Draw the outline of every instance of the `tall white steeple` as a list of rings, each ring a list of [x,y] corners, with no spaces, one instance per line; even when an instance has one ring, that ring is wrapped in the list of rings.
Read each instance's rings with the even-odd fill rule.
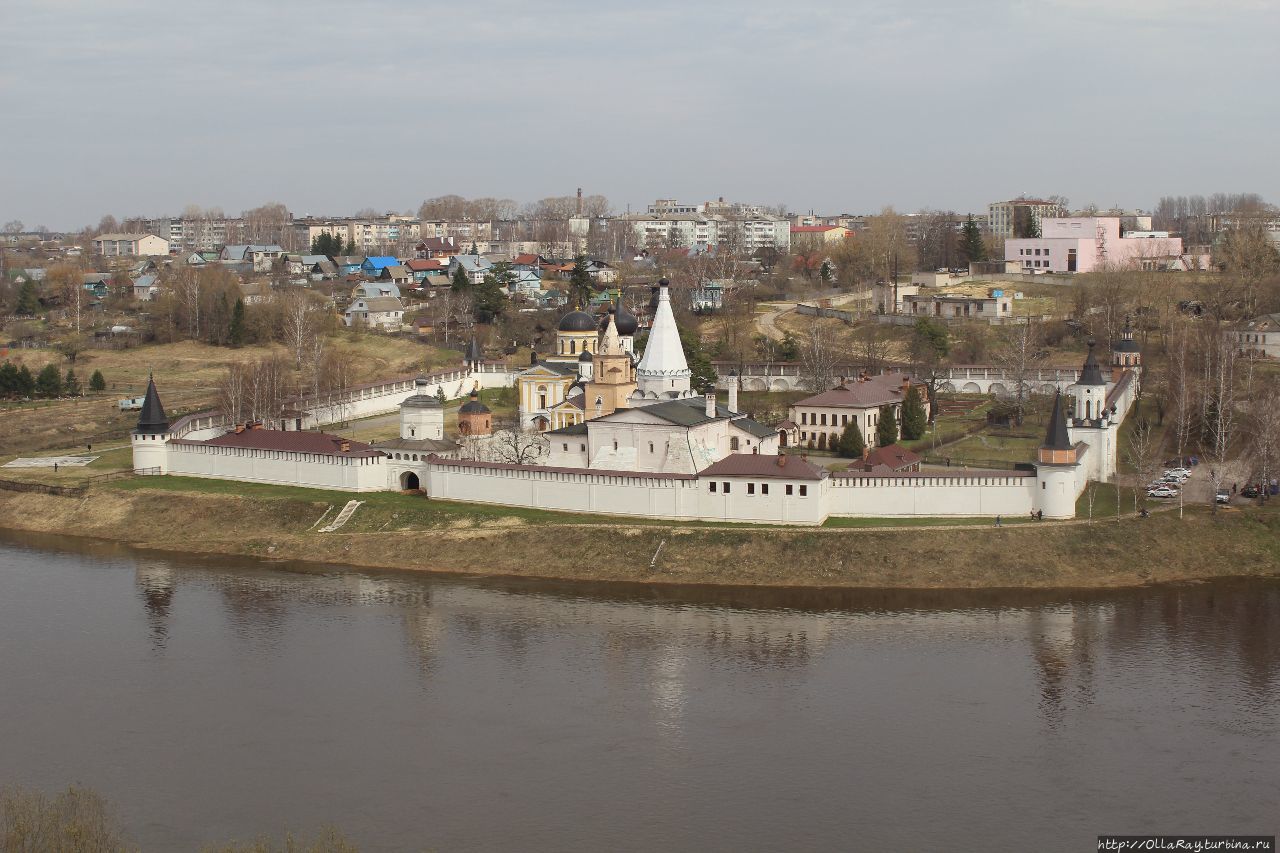
[[[659,282],[658,300],[644,353],[636,370],[637,390],[633,398],[633,405],[643,405],[694,396],[690,386],[691,374],[683,350],[670,302],[668,281],[664,279]]]

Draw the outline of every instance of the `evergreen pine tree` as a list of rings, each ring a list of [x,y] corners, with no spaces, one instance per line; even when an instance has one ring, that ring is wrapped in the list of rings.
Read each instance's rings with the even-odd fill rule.
[[[20,287],[14,315],[23,316],[33,316],[39,311],[39,304],[35,284],[30,281],[25,281]]]
[[[242,298],[237,298],[233,308],[228,331],[228,345],[236,349],[244,345],[246,332],[245,325],[245,306]]]
[[[451,289],[455,292],[464,292],[468,290],[472,287],[471,281],[463,265],[459,263],[453,275]]]
[[[19,367],[18,371],[17,394],[21,397],[29,397],[33,396],[35,392],[36,382],[35,378],[28,366],[24,364]]]
[[[81,396],[82,391],[81,384],[73,369],[69,368],[63,381],[63,385],[64,393],[68,396]]]
[[[56,365],[50,364],[41,369],[35,380],[35,390],[38,395],[45,398],[55,398],[62,395],[63,387],[62,377]]]
[[[576,302],[584,311],[589,305],[594,292],[594,284],[588,270],[586,255],[579,253],[574,260],[574,266],[570,276],[570,282],[571,300]]]
[[[927,424],[927,419],[922,400],[916,386],[912,385],[909,390],[903,404],[902,411],[902,437],[906,440],[914,440],[923,437]]]
[[[447,400],[443,387],[444,386],[437,386],[436,398],[442,406],[446,404]]]
[[[19,396],[20,386],[18,370],[17,366],[11,362],[5,362],[0,367],[0,397],[9,398]]]
[[[90,390],[96,392],[102,392],[106,390],[106,386],[105,379],[100,370],[95,370],[91,376],[89,384]]]
[[[962,228],[961,250],[968,262],[978,262],[986,260],[986,247],[980,229],[971,214]]]
[[[882,406],[879,411],[879,417],[876,430],[876,446],[883,447],[894,444],[898,438],[897,422],[893,406]]]
[[[837,452],[839,456],[846,458],[862,458],[865,447],[862,430],[856,418],[845,426],[837,445]]]
[[[473,306],[477,322],[489,323],[501,316],[506,306],[506,297],[496,278],[491,275],[486,275],[482,283],[476,290]]]

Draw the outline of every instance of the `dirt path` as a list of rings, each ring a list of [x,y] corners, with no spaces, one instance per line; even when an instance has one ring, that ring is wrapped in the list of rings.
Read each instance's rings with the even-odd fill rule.
[[[788,303],[783,306],[760,315],[756,319],[757,328],[766,337],[775,341],[783,341],[786,335],[776,324],[778,317],[795,309],[797,303]]]

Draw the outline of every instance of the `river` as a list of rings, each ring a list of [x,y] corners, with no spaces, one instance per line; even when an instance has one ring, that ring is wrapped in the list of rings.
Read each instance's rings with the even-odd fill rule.
[[[364,850],[1091,850],[1098,833],[1276,833],[1280,809],[1280,582],[1244,581],[1087,593],[733,591],[514,582],[140,554],[119,546],[0,534],[0,782],[52,790],[76,781],[104,794],[143,850],[191,850],[208,843],[335,824]]]

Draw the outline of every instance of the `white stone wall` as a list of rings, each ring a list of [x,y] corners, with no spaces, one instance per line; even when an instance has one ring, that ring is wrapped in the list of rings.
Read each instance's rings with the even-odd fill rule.
[[[997,472],[990,474],[951,474],[934,476],[930,473],[908,476],[830,478],[828,492],[829,513],[833,516],[868,517],[1027,516],[1035,506],[1035,490],[1038,486],[1035,476],[1015,476],[1013,472]]]
[[[186,444],[171,442],[167,446],[167,473],[178,475],[357,492],[384,491],[390,487],[385,457],[338,457],[288,451],[273,451],[202,444]]]
[[[353,391],[331,398],[305,398],[300,404],[307,413],[303,426],[308,428],[398,411],[401,402],[416,391],[414,379],[403,379]],[[502,368],[473,371],[462,370],[430,376],[429,392],[434,395],[437,388],[442,388],[448,400],[464,398],[478,385],[480,389],[513,387],[516,372]]]

